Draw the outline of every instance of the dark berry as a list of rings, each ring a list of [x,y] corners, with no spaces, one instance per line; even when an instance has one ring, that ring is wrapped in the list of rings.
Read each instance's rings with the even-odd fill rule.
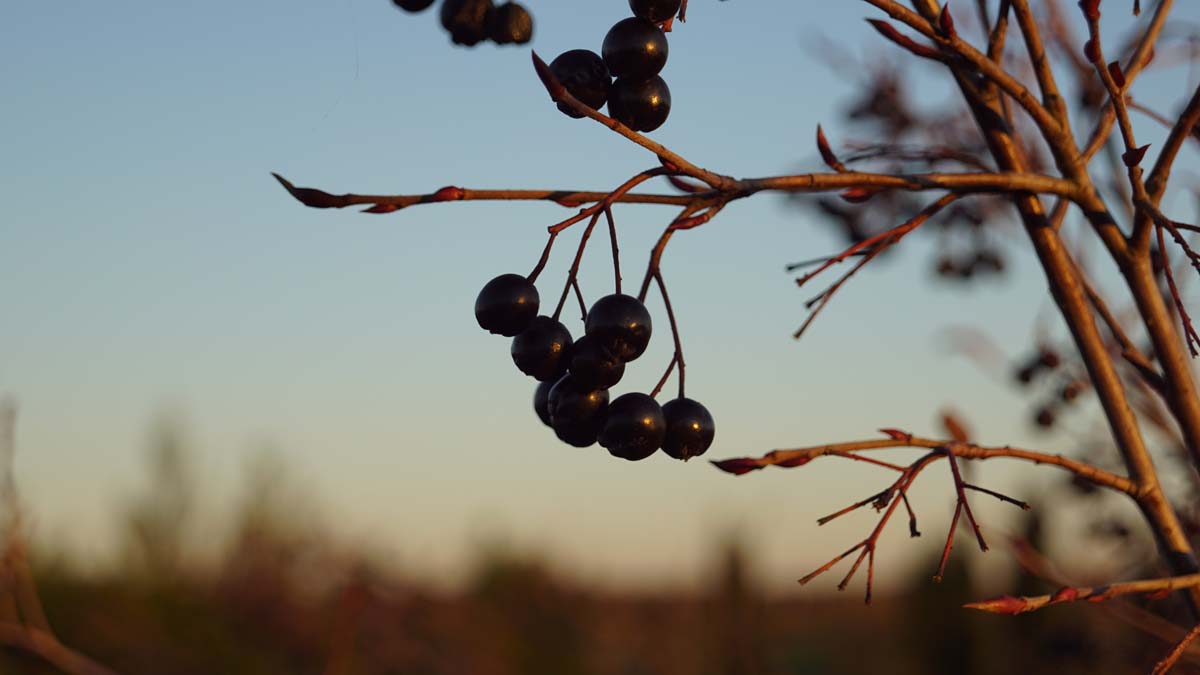
[[[1026,385],[1032,382],[1038,368],[1028,365],[1026,365],[1018,369],[1015,373],[1016,380],[1021,384]]]
[[[599,55],[591,51],[583,49],[576,49],[562,53],[551,62],[549,67],[554,76],[564,88],[583,104],[597,110],[603,106],[608,100],[612,79],[607,67]],[[583,116],[559,102],[558,109],[573,118],[579,118]]]
[[[623,395],[614,400],[609,406],[604,424],[598,438],[600,444],[607,449],[611,455],[632,461],[636,461],[649,457],[662,445],[666,431],[666,424],[662,410],[658,403],[647,394],[632,392]]]
[[[953,277],[958,275],[958,266],[955,262],[954,259],[948,256],[944,256],[938,259],[936,269],[938,275],[942,277]]]
[[[1037,410],[1035,414],[1034,421],[1037,426],[1044,428],[1050,428],[1056,423],[1056,416],[1052,408],[1046,406]]]
[[[1005,261],[998,251],[988,248],[984,248],[976,252],[974,262],[979,271],[997,273],[1003,272],[1005,268]]]
[[[550,390],[548,396],[548,409],[552,427],[560,440],[576,447],[588,447],[595,442],[604,422],[609,399],[608,391],[582,385],[569,374],[563,376]]]
[[[490,332],[508,337],[515,336],[526,328],[537,314],[540,303],[539,295],[535,286],[524,276],[509,273],[501,275],[490,280],[479,293],[475,305],[475,315],[479,325]]]
[[[393,3],[399,8],[409,12],[417,12],[425,10],[433,4],[434,0],[393,0]]]
[[[680,8],[682,0],[629,0],[630,7],[635,16],[654,22],[666,21],[676,15]]]
[[[454,43],[468,46],[472,46],[487,38],[488,17],[493,10],[492,0],[444,0],[440,13],[441,24],[449,32]]]
[[[1072,402],[1082,394],[1084,384],[1078,381],[1073,381],[1063,386],[1059,397],[1065,402]]]
[[[677,398],[666,403],[662,408],[667,427],[662,447],[669,456],[684,460],[701,455],[711,446],[715,435],[715,423],[709,411],[701,404],[689,398]]]
[[[650,315],[643,304],[634,297],[622,294],[614,294],[600,298],[588,311],[585,326],[585,333],[596,340],[619,358],[626,362],[634,360],[644,352],[651,336],[652,324]]]
[[[1054,369],[1059,366],[1061,361],[1059,355],[1054,351],[1048,348],[1043,348],[1038,355],[1038,362],[1047,369]]]
[[[496,8],[490,16],[488,26],[488,37],[498,44],[526,44],[532,39],[533,29],[533,21],[531,15],[525,7],[515,2],[508,2]]]
[[[555,380],[566,371],[569,351],[572,345],[572,339],[567,329],[559,322],[547,316],[536,316],[528,327],[513,339],[511,353],[514,362],[522,372],[540,381]]]
[[[555,383],[552,381],[539,382],[535,390],[533,399],[534,409],[540,420],[547,426],[552,426],[548,404],[549,393]]]
[[[665,122],[671,110],[671,95],[668,86],[660,76],[654,76],[646,80],[617,79],[610,93],[608,108],[610,115],[626,126],[636,131],[647,132],[655,130]]]
[[[610,73],[616,78],[632,78],[636,80],[644,80],[659,73],[667,61],[668,55],[668,43],[665,34],[651,21],[636,17],[631,17],[614,24],[605,37],[602,46],[602,55]]]
[[[576,380],[586,385],[606,389],[618,383],[623,375],[626,364],[595,337],[584,335],[572,345],[568,370]]]

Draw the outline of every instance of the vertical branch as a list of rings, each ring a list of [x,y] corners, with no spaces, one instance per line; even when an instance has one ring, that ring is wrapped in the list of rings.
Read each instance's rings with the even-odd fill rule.
[[[1050,224],[1040,198],[1031,193],[1014,193],[1013,200],[1045,273],[1050,290],[1086,366],[1118,449],[1133,479],[1139,487],[1138,505],[1154,533],[1167,563],[1175,573],[1191,573],[1197,571],[1197,563],[1189,541],[1177,516],[1165,497],[1126,392],[1088,306],[1086,296],[1075,270],[1075,263],[1058,233]],[[1001,170],[1026,171],[1026,160],[1010,128],[1003,124],[996,94],[985,94],[971,85],[973,75],[961,65],[950,65],[951,69],[991,152]],[[1096,229],[1111,250],[1124,251],[1124,238],[1111,223],[1111,216],[1104,215]],[[927,20],[935,20],[940,8],[935,0],[914,0],[914,4]],[[1200,612],[1200,592],[1189,589],[1189,598],[1193,611]],[[1081,165],[1061,167],[1072,177],[1083,172],[1082,181],[1088,179]]]

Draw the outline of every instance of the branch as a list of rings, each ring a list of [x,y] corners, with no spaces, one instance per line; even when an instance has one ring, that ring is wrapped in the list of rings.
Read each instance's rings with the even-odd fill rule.
[[[566,207],[575,207],[605,199],[611,193],[595,191],[472,189],[448,186],[431,193],[410,195],[361,195],[352,193],[337,195],[313,188],[297,187],[279,174],[272,173],[278,182],[295,198],[303,204],[312,208],[343,208],[358,205],[372,205],[365,213],[389,213],[414,205],[460,201],[550,201]],[[671,195],[628,193],[616,201],[627,203],[675,205],[687,205],[695,195]]]
[[[1014,615],[1038,610],[1051,605],[1085,600],[1091,602],[1102,602],[1111,598],[1135,594],[1149,596],[1153,598],[1165,597],[1175,590],[1200,587],[1200,574],[1185,575],[1154,579],[1115,583],[1101,586],[1064,587],[1050,595],[1016,597],[1007,595],[983,601],[968,603],[963,607],[992,613]]]
[[[738,475],[771,466],[788,468],[802,466],[819,457],[855,452],[904,447],[933,449],[942,449],[958,458],[983,460],[1004,457],[1040,464],[1052,465],[1072,473],[1097,485],[1136,497],[1141,493],[1129,479],[1084,462],[1057,455],[1007,446],[989,447],[968,443],[923,438],[892,430],[883,430],[890,436],[885,439],[854,441],[795,449],[781,449],[772,451],[758,458],[741,458],[712,461],[721,470]]]

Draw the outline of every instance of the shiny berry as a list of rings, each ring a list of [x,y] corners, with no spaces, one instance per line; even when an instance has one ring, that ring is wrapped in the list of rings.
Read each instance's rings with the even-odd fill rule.
[[[689,398],[676,398],[666,403],[662,408],[666,424],[666,434],[662,446],[665,453],[674,458],[684,460],[704,454],[711,445],[715,435],[715,423],[709,411],[701,404]]]
[[[665,65],[668,55],[668,43],[665,34],[651,21],[636,17],[631,17],[614,24],[605,37],[602,46],[602,56],[611,74],[617,78],[632,78],[636,80],[644,80],[659,73]]]
[[[598,110],[608,101],[612,78],[602,58],[591,50],[576,49],[562,53],[548,65],[552,73],[563,87],[583,104]],[[574,118],[584,117],[563,104],[558,103],[559,110]]]
[[[595,442],[605,420],[609,400],[608,391],[579,384],[570,374],[563,376],[550,390],[548,396],[548,409],[552,427],[560,440],[576,447],[588,447]]]
[[[433,4],[434,0],[393,0],[393,3],[399,8],[409,12],[418,12],[426,9]]]
[[[645,80],[617,79],[610,93],[608,107],[610,115],[626,126],[636,131],[647,132],[655,130],[665,122],[671,110],[671,95],[668,86],[661,77],[655,76]]]
[[[532,39],[533,29],[533,21],[531,15],[525,7],[515,2],[506,2],[495,9],[489,17],[488,28],[488,37],[498,44],[526,44]]]
[[[551,381],[540,382],[535,390],[533,399],[534,409],[540,420],[547,426],[552,426],[549,411],[548,403],[549,393],[555,382]]]
[[[514,337],[511,348],[511,355],[518,369],[540,381],[554,380],[561,376],[566,370],[572,339],[567,329],[559,322],[547,316],[536,316],[526,329]]]
[[[475,305],[475,315],[479,325],[490,332],[508,337],[515,336],[527,327],[537,314],[540,302],[539,294],[535,286],[524,276],[509,273],[501,275],[490,280],[479,293]]]
[[[492,0],[444,0],[440,13],[441,24],[449,32],[454,43],[468,46],[472,46],[487,38],[488,17],[493,10]]]
[[[572,345],[568,370],[577,381],[596,388],[608,389],[619,382],[625,370],[625,363],[596,338],[585,335]]]
[[[626,362],[634,360],[644,352],[651,336],[652,324],[650,315],[643,304],[634,297],[622,294],[614,294],[600,298],[588,311],[585,326],[586,335],[591,336],[619,358]]]
[[[630,7],[635,16],[654,22],[660,22],[670,19],[678,13],[682,0],[629,0]]]
[[[636,461],[649,457],[662,445],[666,431],[666,424],[662,409],[656,401],[647,394],[632,392],[620,396],[609,405],[605,421],[598,438],[600,444],[607,449],[611,455],[632,461]]]

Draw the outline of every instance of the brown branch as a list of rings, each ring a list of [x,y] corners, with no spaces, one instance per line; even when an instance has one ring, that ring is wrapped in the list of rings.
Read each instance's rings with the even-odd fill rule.
[[[1173,6],[1173,0],[1160,0],[1155,13],[1129,59],[1122,68],[1127,89],[1134,80],[1151,60],[1155,46]],[[1084,162],[1090,160],[1107,141],[1115,120],[1115,111],[1112,106],[1105,106],[1101,111],[1101,116],[1096,125],[1082,154]]]
[[[1194,135],[1197,123],[1200,122],[1200,88],[1197,88],[1187,106],[1172,128],[1152,169],[1146,183],[1147,191],[1152,202],[1157,205],[1165,192],[1173,162],[1188,137]]]
[[[827,260],[816,269],[797,279],[797,285],[803,286],[806,282],[817,276],[835,264],[842,262],[852,255],[863,254],[863,258],[829,287],[805,304],[812,311],[801,326],[794,332],[793,337],[799,340],[841,287],[860,270],[885,250],[899,242],[903,237],[917,228],[942,209],[957,199],[958,195],[951,193],[942,197],[902,224],[852,245],[839,254]]]
[[[1070,472],[1097,485],[1136,497],[1140,494],[1138,487],[1128,479],[1090,464],[1058,455],[1007,446],[992,447],[912,436],[902,433],[889,433],[889,438],[846,442],[795,449],[781,449],[772,451],[758,458],[741,458],[712,461],[721,470],[738,475],[770,466],[777,466],[786,468],[802,466],[818,457],[891,448],[913,447],[934,450],[943,449],[958,458],[984,460],[1001,457],[1054,466]]]
[[[278,182],[295,198],[303,204],[312,208],[344,208],[352,206],[370,205],[382,208],[371,213],[388,213],[414,205],[463,201],[550,201],[563,206],[574,207],[604,199],[609,192],[562,190],[523,190],[444,188],[432,193],[412,195],[361,195],[351,193],[336,195],[312,188],[297,187],[279,174],[272,173]],[[686,205],[694,197],[690,195],[666,195],[632,193],[623,195],[617,202],[628,203],[674,205]]]
[[[1164,675],[1172,668],[1173,668],[1191,644],[1200,634],[1200,622],[1188,632],[1188,633],[1181,641],[1177,643],[1167,655],[1157,663],[1151,673],[1151,675]]]
[[[964,607],[992,613],[1014,615],[1038,610],[1051,605],[1085,600],[1091,602],[1101,602],[1113,598],[1128,595],[1143,595],[1153,597],[1163,597],[1176,590],[1200,587],[1200,573],[1170,577],[1117,583],[1098,586],[1064,587],[1052,594],[1036,596],[1002,596],[986,600],[965,604]]]

